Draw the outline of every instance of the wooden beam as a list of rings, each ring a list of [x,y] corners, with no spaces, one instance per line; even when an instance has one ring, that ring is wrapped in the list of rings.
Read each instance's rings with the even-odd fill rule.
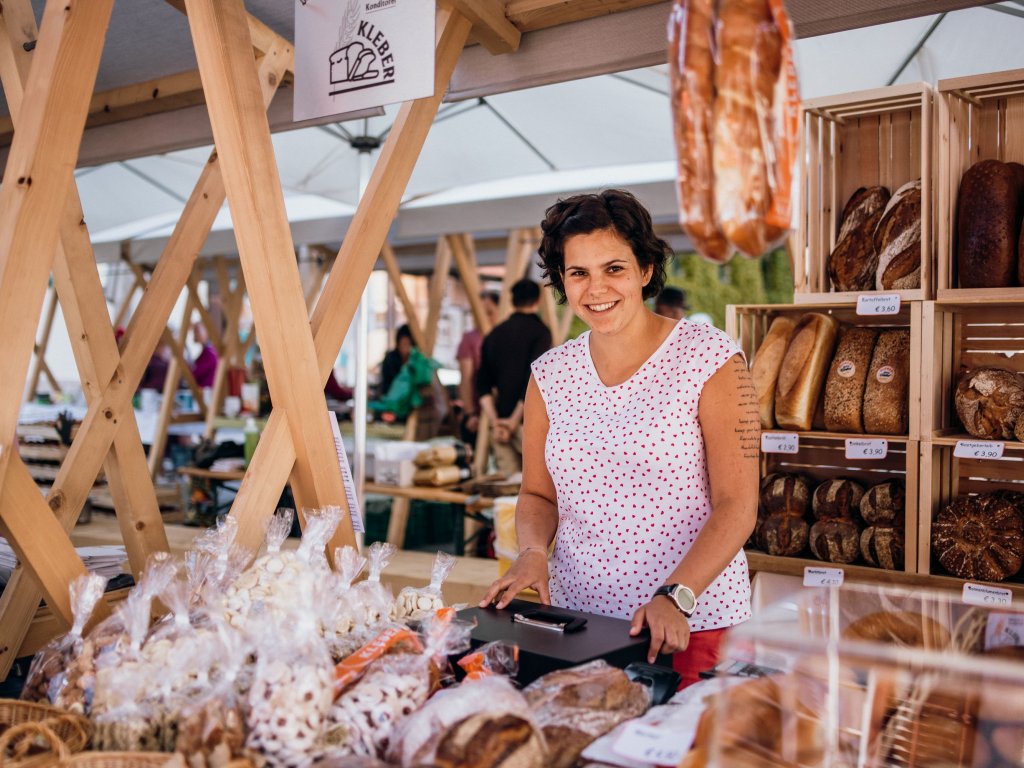
[[[491,321],[484,310],[481,295],[481,283],[479,277],[476,253],[471,234],[466,234],[449,236],[449,240],[460,276],[468,298],[476,327],[484,336],[491,331]]]
[[[147,459],[149,475],[155,478],[160,468],[165,451],[165,446],[174,408],[176,391],[182,374],[192,375],[183,355],[183,347],[188,335],[190,321],[195,301],[191,294],[186,299],[176,339],[166,328],[163,337],[164,343],[172,348],[172,356],[169,362],[160,408]],[[192,376],[190,384],[195,385],[195,380]]]
[[[200,316],[200,321],[205,328],[211,344],[214,346],[219,358],[223,353],[223,340],[221,331],[206,305],[202,301],[198,288],[197,270],[193,270],[187,282],[187,288],[193,300],[193,304]]]
[[[440,3],[438,9],[435,79],[434,95],[403,104],[389,133],[345,237],[331,273],[311,319],[321,383],[327,379],[386,237],[470,29],[469,20]],[[232,509],[239,522],[237,541],[242,546],[258,548],[263,537],[266,525],[295,460],[295,451],[289,440],[288,415],[276,408],[268,421]]]
[[[430,282],[428,296],[428,309],[425,327],[426,344],[421,350],[426,356],[431,356],[436,343],[441,312],[448,285],[452,255],[452,249],[446,237],[440,237],[437,242],[434,270]]]
[[[300,279],[272,141],[261,95],[243,0],[186,0],[186,7],[233,220],[238,249],[256,325],[260,328],[262,357],[275,407],[286,411],[295,453],[293,492],[299,507],[340,506],[347,514],[348,506],[328,415],[328,411]],[[344,513],[333,542],[337,546],[356,543],[349,516]]]
[[[57,308],[57,297],[55,289],[51,287],[48,291],[47,301],[42,331],[39,340],[35,343],[33,353],[34,357],[25,392],[24,402],[30,402],[34,400],[40,376],[45,368],[51,383],[57,392],[61,391],[45,362],[45,356],[48,345]]]
[[[505,12],[508,20],[523,32],[528,32],[624,11],[664,2],[664,0],[574,0],[570,3],[563,0],[509,0]]]
[[[390,244],[385,242],[381,250],[381,256],[398,300],[401,304],[416,345],[422,349],[427,347],[427,339],[416,313],[416,308],[412,302],[405,287],[399,265],[393,249]]]
[[[276,33],[269,27],[251,14],[246,14],[246,20],[253,47],[257,54],[264,54],[272,50],[292,46],[287,40]],[[182,13],[187,15],[187,5],[186,0],[166,0],[166,2]],[[284,71],[294,73],[294,65],[292,61]]]
[[[511,53],[519,49],[521,31],[506,18],[505,3],[500,0],[452,0],[455,7],[472,22],[474,37],[478,40],[493,54]]]

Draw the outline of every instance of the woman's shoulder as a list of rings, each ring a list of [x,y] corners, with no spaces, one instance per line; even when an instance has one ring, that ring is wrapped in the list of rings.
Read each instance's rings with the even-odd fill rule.
[[[549,349],[534,361],[533,368],[535,374],[542,374],[549,371],[562,369],[567,365],[579,358],[580,354],[586,350],[586,338],[590,332],[586,331],[575,339],[571,339],[558,346]]]
[[[679,321],[677,330],[678,338],[684,342],[684,346],[690,348],[702,348],[709,345],[713,346],[720,345],[732,350],[739,349],[736,341],[724,331],[709,323],[695,322],[684,319]]]

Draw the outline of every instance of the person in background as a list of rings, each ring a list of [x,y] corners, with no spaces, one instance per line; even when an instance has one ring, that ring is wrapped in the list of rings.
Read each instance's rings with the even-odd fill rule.
[[[697,681],[699,673],[716,665],[726,629],[751,617],[750,580],[743,546],[754,527],[758,496],[760,428],[756,393],[739,345],[713,326],[668,319],[649,310],[643,301],[659,294],[672,248],[654,234],[650,215],[630,192],[608,190],[561,200],[547,210],[539,252],[547,279],[591,329],[536,360],[526,396],[523,477],[515,515],[519,554],[509,571],[492,584],[480,605],[496,602],[501,609],[524,588],[536,588],[543,603],[631,620],[631,635],[650,628],[649,660],[660,653],[673,654],[673,665],[688,685]]]
[[[396,332],[395,348],[386,353],[381,363],[380,384],[378,394],[382,398],[386,396],[402,367],[406,363],[415,344],[411,330],[408,324],[403,324]]]
[[[680,320],[685,318],[689,308],[687,305],[686,295],[684,291],[675,287],[667,286],[658,295],[654,303],[654,310],[655,314],[675,320]]]
[[[138,389],[152,389],[163,392],[169,367],[170,355],[170,347],[165,344],[160,344],[154,352],[146,368]]]
[[[203,348],[191,366],[191,370],[197,384],[201,388],[213,387],[218,363],[218,354],[210,340],[206,328],[201,322],[197,322],[192,327],[193,340]]]
[[[461,376],[459,387],[459,395],[463,405],[463,412],[460,427],[462,441],[474,444],[479,424],[479,399],[476,387],[476,379],[480,364],[483,335],[479,328],[474,327],[464,333],[459,343],[456,354]],[[494,327],[497,321],[500,298],[498,292],[486,291],[479,294],[484,313],[488,319],[490,327]]]
[[[522,279],[511,287],[513,312],[508,319],[494,327],[484,339],[481,348],[481,360],[476,382],[481,411],[487,416],[491,425],[494,450],[498,471],[508,476],[522,471],[522,420],[531,364],[551,347],[551,332],[536,313],[540,298],[540,285],[529,279]]]

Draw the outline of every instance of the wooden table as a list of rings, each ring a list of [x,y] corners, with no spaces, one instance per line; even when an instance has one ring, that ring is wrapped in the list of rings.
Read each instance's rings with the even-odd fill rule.
[[[463,507],[464,511],[463,518],[462,544],[471,539],[479,530],[482,519],[479,513],[493,505],[493,501],[478,494],[468,494],[450,489],[418,486],[396,486],[366,483],[364,487],[365,492],[388,496],[394,499],[388,526],[387,541],[403,549],[410,502],[416,500],[455,505]],[[461,546],[456,546],[456,554],[460,554]]]

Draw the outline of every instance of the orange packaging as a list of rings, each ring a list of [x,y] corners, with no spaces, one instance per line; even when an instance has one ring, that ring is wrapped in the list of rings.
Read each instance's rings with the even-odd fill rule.
[[[423,653],[423,647],[417,635],[409,629],[393,627],[384,631],[364,646],[338,663],[335,668],[333,689],[335,699],[347,688],[361,678],[370,664],[383,656],[402,653]]]

